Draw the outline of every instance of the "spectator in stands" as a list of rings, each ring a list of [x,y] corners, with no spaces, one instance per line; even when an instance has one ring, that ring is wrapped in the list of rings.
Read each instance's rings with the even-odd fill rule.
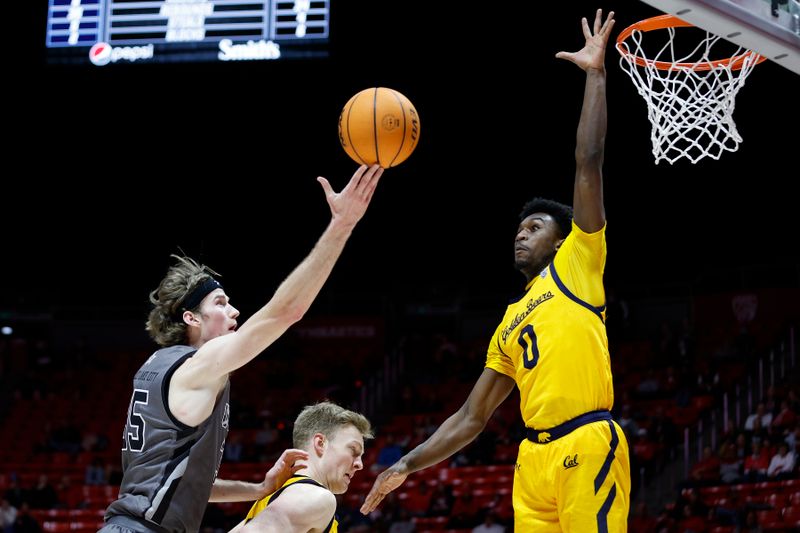
[[[386,434],[384,444],[379,451],[376,462],[371,468],[372,471],[377,472],[389,467],[402,457],[403,453],[403,450],[396,441],[395,436],[391,433]]]
[[[18,510],[16,520],[14,524],[13,531],[15,533],[41,533],[42,529],[36,520],[36,519],[31,516],[29,505],[26,503],[22,503]]]
[[[397,489],[411,473],[432,466],[463,449],[482,432],[493,413],[513,391],[519,390],[521,414],[529,431],[519,447],[517,467],[523,474],[514,476],[513,503],[517,530],[557,529],[559,523],[570,523],[573,530],[626,530],[631,482],[628,444],[622,429],[612,420],[613,388],[605,323],[605,294],[603,279],[606,257],[606,220],[603,199],[602,171],[605,135],[607,129],[605,51],[614,22],[612,11],[604,21],[602,10],[597,10],[593,25],[583,18],[584,47],[576,53],[560,52],[555,56],[572,62],[585,72],[584,97],[577,135],[575,180],[572,184],[573,207],[537,197],[524,205],[514,243],[515,266],[526,279],[524,292],[511,302],[489,342],[485,366],[464,404],[443,423],[430,438],[379,475],[360,510],[370,513],[390,491]]]
[[[84,482],[87,485],[104,485],[108,482],[107,478],[106,467],[101,458],[96,456],[92,460],[86,467],[85,471]]]
[[[362,415],[343,408],[331,402],[321,402],[304,408],[294,422],[293,445],[307,452],[307,460],[298,461],[300,466],[293,475],[274,491],[255,502],[246,517],[232,532],[245,533],[263,531],[289,532],[338,531],[338,522],[335,515],[337,503],[335,495],[346,492],[355,474],[363,468],[362,457],[364,450],[364,440],[373,437],[369,421]]]
[[[696,463],[691,469],[690,474],[690,482],[696,486],[708,486],[720,481],[719,476],[720,463],[719,459],[713,452],[710,446],[705,446],[703,452],[703,456],[701,460]]]
[[[32,509],[51,509],[55,507],[58,502],[58,497],[55,489],[50,483],[47,474],[40,474],[38,478],[36,486],[28,493],[28,501]]]
[[[768,445],[768,441],[770,437],[769,426],[765,427],[762,426],[761,417],[756,417],[753,421],[753,428],[751,432],[751,442],[761,442],[766,448]]]
[[[452,508],[452,500],[453,500],[450,487],[446,487],[441,485],[437,485],[433,493],[429,507],[426,514],[428,516],[444,516],[449,515]]]
[[[631,414],[631,406],[629,403],[625,403],[622,407],[620,415],[618,419],[618,423],[629,439],[629,440],[638,435],[639,428]]]
[[[427,482],[422,482],[418,483],[416,488],[408,491],[406,499],[402,502],[402,506],[408,510],[412,516],[424,516],[431,504],[433,496],[433,492]]]
[[[58,502],[58,508],[67,509],[78,509],[84,507],[85,502],[84,495],[84,487],[79,484],[73,484],[72,477],[68,474],[63,474],[60,480],[56,487]]]
[[[643,395],[641,396],[651,396],[658,392],[660,388],[660,383],[654,368],[650,367],[646,370],[646,375],[637,386],[637,391]]]
[[[772,419],[772,427],[776,429],[780,433],[794,426],[797,420],[796,414],[791,410],[788,400],[785,399],[781,401],[781,407],[777,415]]]
[[[678,522],[678,531],[682,533],[704,533],[706,530],[706,517],[693,514],[690,505],[684,505],[681,509],[681,516]]]
[[[772,414],[766,410],[766,407],[764,403],[758,403],[755,412],[749,415],[745,422],[744,429],[748,431],[756,431],[757,429],[755,424],[755,420],[758,419],[761,428],[768,428],[772,421]]]
[[[656,518],[650,515],[648,511],[646,502],[640,501],[635,507],[630,520],[629,521],[629,531],[636,532],[651,532],[656,530]]]
[[[461,529],[470,528],[476,525],[478,521],[478,513],[471,488],[468,484],[464,483],[460,489],[460,493],[456,498],[451,513],[450,519],[448,522],[448,528],[453,529]]]
[[[795,452],[796,456],[800,451],[800,424],[797,424],[787,435],[784,440],[787,444],[789,450]]]
[[[28,491],[20,485],[18,476],[13,471],[9,476],[9,485],[6,489],[4,496],[13,507],[19,508],[23,502],[27,501]]]
[[[330,274],[354,228],[366,212],[383,171],[382,167],[362,165],[340,193],[336,193],[325,178],[318,177],[331,212],[330,222],[310,253],[279,286],[271,300],[239,327],[238,314],[212,270],[187,257],[175,257],[177,261],[150,296],[152,307],[146,328],[161,348],[138,369],[133,380],[133,393],[123,434],[123,476],[119,499],[107,507],[107,533],[115,529],[112,524],[131,529],[198,530],[207,501],[252,501],[271,493],[296,471],[295,460],[308,454],[288,450],[259,484],[216,479],[229,427],[229,374],[254,359],[306,313]],[[164,231],[200,231],[208,224],[233,227],[232,214],[219,214],[220,208],[210,196],[208,205],[186,206],[176,203],[177,215],[164,218]],[[264,231],[254,232],[248,245],[260,245]]]
[[[269,452],[277,441],[279,437],[278,432],[273,426],[271,421],[268,419],[263,421],[262,426],[255,434],[254,443],[259,454],[265,454]],[[258,460],[262,461],[266,458],[261,458]]]
[[[398,512],[398,516],[393,520],[391,525],[388,530],[388,533],[413,533],[415,530],[415,525],[408,512],[406,509],[401,507]]]
[[[752,447],[751,454],[746,457],[744,464],[744,480],[750,482],[760,482],[766,480],[770,460],[766,451],[762,446],[761,441],[754,441],[751,446]]]
[[[13,528],[17,515],[17,511],[16,507],[12,506],[7,499],[3,498],[0,502],[0,530],[3,533],[13,533],[14,528]]]
[[[730,484],[738,482],[741,480],[743,460],[737,458],[735,445],[729,441],[724,441],[721,447],[719,456],[720,462],[719,473],[720,479],[723,483]]]
[[[778,451],[771,459],[767,472],[768,478],[779,479],[787,479],[791,478],[796,465],[796,457],[794,452],[788,450],[788,446],[785,442],[781,442],[778,447]]]
[[[494,512],[490,511],[486,513],[486,515],[482,523],[472,529],[472,533],[505,533],[505,527],[498,523],[497,522],[497,517]]]
[[[739,459],[743,461],[748,455],[748,451],[747,438],[744,432],[738,432],[735,436],[735,444],[734,448],[735,452],[735,456]]]
[[[735,529],[736,533],[761,533],[764,531],[761,527],[758,522],[758,518],[755,510],[750,510],[746,512],[743,527]]]

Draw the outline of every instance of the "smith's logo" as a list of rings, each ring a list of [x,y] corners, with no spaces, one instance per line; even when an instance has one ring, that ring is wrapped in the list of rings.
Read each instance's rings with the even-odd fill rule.
[[[573,458],[568,455],[564,460],[563,465],[565,469],[573,468],[579,466],[578,459],[578,454],[575,454]]]
[[[551,436],[549,433],[545,432],[540,432],[538,435],[538,442],[541,443],[545,443],[550,441]]]

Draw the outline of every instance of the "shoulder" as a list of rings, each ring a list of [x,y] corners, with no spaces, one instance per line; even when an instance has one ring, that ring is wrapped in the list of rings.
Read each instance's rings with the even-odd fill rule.
[[[317,484],[305,482],[297,482],[286,487],[280,496],[271,501],[267,509],[273,512],[280,513],[290,518],[293,524],[302,524],[317,527],[324,527],[328,524],[335,513],[337,504],[335,496],[327,489]]]

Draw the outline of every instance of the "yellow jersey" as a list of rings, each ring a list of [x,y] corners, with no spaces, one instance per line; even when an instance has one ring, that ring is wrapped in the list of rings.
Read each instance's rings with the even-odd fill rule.
[[[613,407],[613,387],[605,322],[605,294],[602,281],[606,256],[605,226],[591,235],[584,232],[573,222],[571,231],[558,250],[552,263],[528,284],[523,296],[510,304],[489,345],[486,366],[515,380],[520,392],[522,416],[526,426],[539,430],[551,428],[585,413],[602,409],[609,410]]]
[[[256,501],[252,506],[245,519],[245,524],[251,520],[261,512],[273,501],[288,487],[294,484],[299,483],[312,484],[324,488],[324,486],[316,481],[304,475],[297,475],[290,478],[276,491]],[[323,533],[338,533],[338,522],[335,515],[334,516]]]

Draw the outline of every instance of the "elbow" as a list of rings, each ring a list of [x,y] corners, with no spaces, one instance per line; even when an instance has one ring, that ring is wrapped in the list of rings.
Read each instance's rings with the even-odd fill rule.
[[[301,306],[288,306],[281,314],[281,320],[288,325],[292,325],[300,321],[304,316],[307,309]]]
[[[575,151],[575,157],[578,167],[598,167],[602,166],[604,158],[604,138],[602,138],[598,141],[590,146],[578,147]]]

